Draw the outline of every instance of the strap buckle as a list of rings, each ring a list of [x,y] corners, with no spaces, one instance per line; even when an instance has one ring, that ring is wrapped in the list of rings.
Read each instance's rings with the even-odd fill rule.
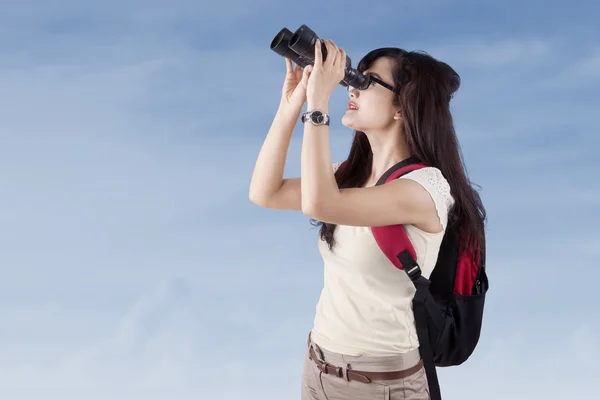
[[[406,272],[410,279],[413,281],[417,280],[422,274],[422,272],[418,264],[415,263],[414,265],[409,268]]]
[[[400,253],[397,257],[401,263],[405,271],[409,277],[413,282],[417,280],[422,274],[420,267],[417,262],[413,259],[408,250],[404,250],[404,251]]]

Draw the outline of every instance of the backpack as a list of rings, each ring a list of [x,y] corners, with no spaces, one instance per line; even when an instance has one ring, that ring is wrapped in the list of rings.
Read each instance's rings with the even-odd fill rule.
[[[489,285],[485,267],[485,255],[476,260],[473,253],[461,247],[461,235],[457,227],[450,225],[446,228],[435,267],[429,279],[422,276],[420,268],[416,261],[416,253],[406,233],[402,224],[385,226],[371,227],[372,232],[381,250],[397,268],[406,272],[417,289],[412,302],[420,351],[429,385],[431,400],[442,400],[435,367],[457,366],[466,361],[473,352],[478,343],[481,331],[485,298]],[[398,178],[407,173],[427,166],[414,156],[398,163],[389,169],[378,181],[375,185],[381,185]],[[485,250],[483,242],[480,249]]]

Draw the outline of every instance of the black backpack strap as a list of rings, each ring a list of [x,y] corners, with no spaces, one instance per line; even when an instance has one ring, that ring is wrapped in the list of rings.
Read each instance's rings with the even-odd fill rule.
[[[425,305],[429,282],[426,278],[420,276],[417,280],[412,282],[415,284],[416,290],[413,306],[415,317],[415,324],[419,341],[420,353],[423,360],[429,388],[431,400],[441,400],[441,394],[433,353],[429,339],[429,335],[427,323],[428,316]]]
[[[404,268],[407,274],[417,289],[413,299],[413,310],[421,357],[423,361],[429,388],[431,400],[441,400],[441,393],[434,359],[433,350],[431,347],[430,336],[428,330],[428,313],[426,307],[428,300],[431,300],[429,290],[430,281],[421,275],[421,270],[419,266],[407,251],[401,253],[398,257]]]

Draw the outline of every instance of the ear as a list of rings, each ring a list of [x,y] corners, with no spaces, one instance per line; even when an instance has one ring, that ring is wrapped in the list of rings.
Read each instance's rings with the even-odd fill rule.
[[[397,111],[394,116],[394,120],[401,120],[403,118],[402,115],[402,114],[401,110],[397,110]]]

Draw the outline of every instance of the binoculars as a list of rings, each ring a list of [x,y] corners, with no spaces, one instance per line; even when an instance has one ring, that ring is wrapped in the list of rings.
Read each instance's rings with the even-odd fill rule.
[[[287,28],[282,28],[272,41],[270,47],[273,51],[283,57],[288,58],[303,68],[314,64],[315,42],[319,38],[314,31],[307,26],[303,24],[293,33]],[[368,82],[365,76],[356,69],[351,67],[351,59],[346,55],[345,75],[340,84],[345,87],[349,86],[357,88],[361,88]],[[321,48],[323,61],[326,61],[327,51],[325,44],[321,41]]]

